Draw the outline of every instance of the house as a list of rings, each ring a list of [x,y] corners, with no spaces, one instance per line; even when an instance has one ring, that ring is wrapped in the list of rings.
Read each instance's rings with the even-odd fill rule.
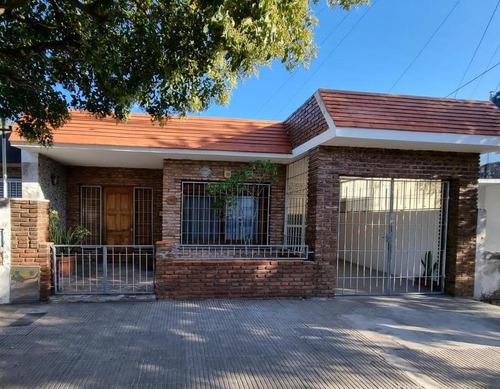
[[[135,113],[127,123],[116,123],[111,119],[97,120],[82,112],[72,112],[72,121],[54,132],[54,146],[48,149],[25,141],[14,133],[10,142],[22,150],[24,205],[11,204],[19,221],[28,207],[39,216],[38,228],[44,228],[49,205],[38,202],[46,198],[66,226],[85,226],[91,233],[82,246],[53,249],[47,260],[47,235],[32,237],[42,243],[42,250],[33,250],[33,264],[41,259],[43,297],[52,282],[55,293],[155,293],[160,298],[331,296],[345,294],[447,293],[458,295],[473,295],[474,280],[479,154],[500,150],[500,110],[491,102],[432,98],[320,89],[283,122],[195,117],[173,118],[163,127],[151,124],[149,116]],[[278,165],[278,181],[272,184],[248,182],[221,213],[216,211],[207,185],[226,179],[251,161],[269,160]],[[12,225],[13,248],[23,227]],[[28,254],[13,250],[13,263]]]
[[[7,196],[4,196],[3,185],[0,185],[0,198],[5,197],[10,197],[8,198],[17,197],[22,197],[21,188],[22,187],[21,182],[21,151],[11,145],[9,139],[11,134],[8,131],[6,134],[6,151],[7,173],[7,177],[8,192]],[[0,148],[0,169],[3,169],[2,163],[3,159],[3,150],[4,149]]]

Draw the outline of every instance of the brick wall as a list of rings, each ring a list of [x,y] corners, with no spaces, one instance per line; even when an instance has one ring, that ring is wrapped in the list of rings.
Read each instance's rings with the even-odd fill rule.
[[[334,289],[337,237],[337,218],[340,183],[339,176],[433,179],[449,180],[450,184],[449,216],[446,267],[446,292],[456,295],[472,295],[474,278],[476,225],[477,219],[477,185],[479,162],[479,154],[444,152],[337,147],[317,147],[309,153],[309,190],[307,242],[315,254],[314,258],[319,268],[315,281],[315,295],[333,295]]]
[[[315,96],[313,95],[284,122],[287,129],[287,131],[292,148],[297,147],[315,137],[328,129],[328,125],[317,103]]]
[[[181,207],[182,181],[220,181],[224,180],[223,172],[225,167],[233,171],[241,167],[243,163],[229,162],[203,161],[177,160],[164,160],[163,183],[163,217],[162,240],[170,241],[174,243],[180,243],[181,237],[181,217],[182,211]],[[283,228],[284,222],[285,196],[286,166],[280,164],[278,172],[279,174],[279,181],[271,186],[270,219],[270,244],[283,244],[284,232]],[[212,171],[211,175],[207,178],[202,177],[199,172],[200,168],[205,166],[209,167]],[[172,196],[176,198],[176,203],[171,205],[167,204],[167,198]]]
[[[314,263],[299,261],[285,261],[229,260],[225,261],[175,260],[170,255],[170,244],[180,242],[182,181],[217,181],[224,180],[223,174],[224,168],[235,170],[241,167],[243,163],[227,162],[172,160],[164,160],[163,187],[163,240],[170,243],[157,243],[156,282],[156,293],[158,298],[177,298],[258,297],[310,296],[313,288],[312,277]],[[282,244],[284,229],[286,166],[282,165],[279,168],[279,181],[271,186],[270,217],[270,244]],[[208,178],[201,177],[199,169],[205,165],[213,171]],[[166,203],[167,198],[173,196],[178,200],[170,205]]]
[[[96,185],[104,187],[133,187],[140,186],[153,188],[153,241],[155,242],[161,239],[161,219],[160,215],[162,207],[162,169],[141,169],[119,168],[85,167],[69,166],[67,173],[67,205],[67,226],[76,226],[80,224],[80,185]]]
[[[48,243],[49,225],[49,202],[42,200],[33,200],[11,199],[11,266],[40,266],[40,299],[45,301],[48,297],[50,292],[51,282],[50,250],[51,243]]]
[[[174,260],[169,253],[171,249],[171,242],[157,242],[156,291],[157,298],[162,299],[170,298],[175,299],[226,298],[307,297],[312,296],[314,288],[313,277],[315,270],[315,264],[311,262],[288,260],[277,261],[261,260]]]

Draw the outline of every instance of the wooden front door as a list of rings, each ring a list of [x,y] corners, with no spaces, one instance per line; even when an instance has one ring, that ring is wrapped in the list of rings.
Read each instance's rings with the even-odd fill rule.
[[[105,208],[104,217],[104,242],[108,245],[129,245],[133,244],[133,239],[132,235],[133,231],[133,216],[132,212],[133,208],[133,197],[131,188],[113,188],[109,187],[104,189],[104,204]]]

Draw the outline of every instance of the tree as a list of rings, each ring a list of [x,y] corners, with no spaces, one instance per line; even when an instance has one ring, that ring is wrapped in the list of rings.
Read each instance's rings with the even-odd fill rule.
[[[52,129],[60,127],[70,119],[69,109],[86,110],[98,117],[112,116],[125,121],[132,107],[139,106],[162,124],[170,115],[204,110],[212,103],[224,104],[228,102],[231,91],[239,81],[257,72],[260,67],[279,59],[287,69],[307,64],[317,51],[313,41],[313,29],[317,22],[308,0],[182,0],[172,1],[150,0],[4,0],[0,2],[0,117],[17,122],[22,135],[30,140],[50,145],[52,138]],[[342,7],[348,10],[351,6],[369,2],[369,0],[327,0],[328,5]]]

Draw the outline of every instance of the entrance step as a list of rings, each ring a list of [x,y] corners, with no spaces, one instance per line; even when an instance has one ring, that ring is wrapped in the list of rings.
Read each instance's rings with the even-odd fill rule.
[[[50,296],[49,301],[51,303],[85,302],[91,303],[104,302],[113,302],[117,301],[124,302],[122,301],[139,302],[143,301],[145,302],[156,301],[156,297],[155,294],[136,294],[138,295],[130,294],[113,295],[97,294],[91,295],[56,295]]]

